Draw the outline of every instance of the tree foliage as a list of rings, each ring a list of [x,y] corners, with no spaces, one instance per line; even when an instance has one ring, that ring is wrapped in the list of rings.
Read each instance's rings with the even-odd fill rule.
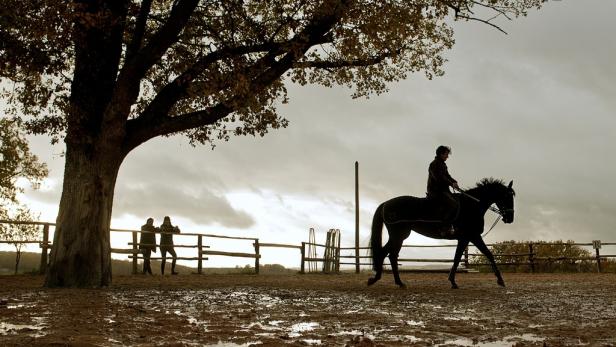
[[[23,192],[23,188],[19,186],[18,179],[24,179],[30,182],[34,188],[38,187],[42,179],[46,177],[48,172],[45,164],[38,161],[38,158],[30,152],[27,140],[21,133],[16,121],[11,120],[4,118],[0,118],[0,202],[4,207],[8,204],[17,202],[17,193]],[[0,210],[4,210],[1,206]]]
[[[594,254],[588,249],[575,245],[575,241],[570,240],[566,241],[559,240],[557,241],[534,241],[530,242],[512,241],[506,241],[497,243],[490,247],[498,264],[518,264],[516,265],[505,265],[500,267],[506,271],[521,272],[530,272],[530,249],[529,244],[532,244],[534,268],[535,272],[592,272],[596,271],[596,262],[594,259]],[[487,262],[484,256],[474,256],[469,259],[471,264],[481,264]],[[602,260],[607,267],[612,262],[606,260]],[[485,271],[490,271],[487,267]]]
[[[508,18],[525,14],[528,9],[540,6],[543,0],[328,0],[315,1],[295,0],[162,0],[122,1],[86,0],[66,1],[44,0],[4,0],[0,18],[0,76],[3,81],[2,97],[10,106],[10,114],[26,119],[25,126],[30,132],[51,134],[56,141],[65,135],[72,123],[77,126],[84,122],[99,130],[109,127],[121,131],[125,152],[156,136],[183,133],[194,143],[209,143],[217,139],[227,140],[232,135],[265,135],[269,129],[287,126],[288,121],[277,113],[276,105],[287,100],[285,83],[291,81],[302,85],[312,83],[325,86],[342,85],[352,88],[354,98],[387,91],[387,83],[406,78],[409,73],[423,71],[429,78],[443,74],[443,52],[454,44],[451,19],[478,20],[490,24],[495,17]],[[81,119],[75,118],[75,99],[82,96],[75,78],[83,68],[80,63],[99,53],[87,41],[99,37],[112,63],[110,67],[102,66],[100,84],[105,91],[103,100],[84,100],[97,104],[102,113]]]

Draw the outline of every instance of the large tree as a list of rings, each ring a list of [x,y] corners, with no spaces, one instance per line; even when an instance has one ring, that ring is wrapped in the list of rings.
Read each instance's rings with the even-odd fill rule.
[[[287,126],[287,121],[276,113],[276,105],[286,101],[285,82],[343,85],[353,88],[354,98],[384,92],[388,82],[404,79],[409,73],[422,71],[429,77],[442,74],[443,52],[453,45],[452,19],[476,20],[491,24],[494,17],[508,18],[525,14],[528,9],[541,6],[542,0],[145,0],[3,0],[0,24],[0,74],[4,88],[3,98],[8,101],[15,116],[23,117],[29,132],[51,134],[55,142],[63,138],[66,144],[64,182],[50,264],[46,279],[46,286],[98,286],[110,284],[111,279],[109,231],[115,182],[120,165],[130,151],[154,137],[183,134],[194,144],[225,140],[234,135],[265,135],[269,129]]]

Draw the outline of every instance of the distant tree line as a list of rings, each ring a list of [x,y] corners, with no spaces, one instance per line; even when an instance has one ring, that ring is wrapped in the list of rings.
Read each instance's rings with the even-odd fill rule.
[[[530,265],[532,260],[533,267],[535,272],[597,272],[597,266],[594,250],[577,245],[571,240],[559,240],[555,241],[506,241],[497,243],[490,247],[498,264],[512,264],[510,265],[498,265],[502,271],[513,272],[520,272],[525,273],[533,270]],[[469,264],[476,267],[481,271],[489,272],[490,268],[486,266],[477,266],[488,261],[482,256],[469,256]],[[610,259],[602,258],[601,261],[602,272],[616,272],[616,259]],[[532,244],[532,254],[531,256],[529,244]]]

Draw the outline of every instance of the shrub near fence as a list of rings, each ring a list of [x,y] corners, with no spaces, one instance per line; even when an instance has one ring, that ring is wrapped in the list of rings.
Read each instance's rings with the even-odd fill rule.
[[[616,272],[616,261],[609,255],[601,255],[592,248],[593,243],[576,243],[572,240],[560,241],[530,241],[526,242],[512,241],[506,241],[490,245],[491,250],[502,271],[515,272],[598,272]],[[487,265],[485,257],[479,254],[471,254],[469,261],[471,266]],[[487,267],[479,267],[483,271],[492,271]],[[608,246],[613,244],[607,242]]]

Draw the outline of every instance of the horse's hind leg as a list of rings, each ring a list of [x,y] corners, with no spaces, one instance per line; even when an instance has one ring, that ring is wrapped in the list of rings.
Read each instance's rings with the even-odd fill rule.
[[[390,242],[388,241],[379,251],[379,252],[376,256],[376,260],[375,269],[376,273],[374,277],[369,278],[368,283],[368,285],[371,285],[375,283],[379,280],[381,279],[383,270],[383,264],[384,260],[389,252],[390,252]]]
[[[390,239],[391,248],[389,257],[393,275],[396,284],[401,288],[406,288],[406,286],[401,280],[399,275],[398,264],[398,259],[399,253],[401,249],[403,241],[407,237],[410,232],[405,232],[403,236],[394,240]]]
[[[455,255],[454,258],[454,262],[449,274],[448,278],[451,283],[452,287],[452,289],[458,289],[458,287],[455,281],[455,277],[457,268],[461,259],[462,255],[464,251],[468,245],[469,241],[468,240],[460,239],[458,242]]]

